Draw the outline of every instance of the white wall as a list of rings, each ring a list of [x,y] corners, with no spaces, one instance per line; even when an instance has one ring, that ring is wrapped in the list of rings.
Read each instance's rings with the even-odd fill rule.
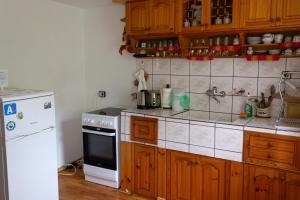
[[[31,88],[52,90],[55,92],[56,104],[58,155],[58,165],[62,166],[63,164],[78,158],[82,155],[82,142],[80,116],[85,106],[85,81],[83,43],[83,14],[81,9],[46,0],[0,0],[0,69],[5,68],[9,70],[9,83],[10,87]]]
[[[133,59],[131,55],[119,55],[118,50],[121,43],[121,39],[124,25],[124,23],[119,20],[125,16],[125,10],[124,5],[113,4],[111,3],[98,8],[86,9],[84,13],[85,15],[85,33],[86,73],[86,84],[87,104],[88,110],[91,110],[107,106],[126,105],[126,106],[133,105],[130,94],[134,89],[132,82],[133,80],[133,75],[136,68],[135,59]],[[103,99],[97,97],[97,90],[105,90],[107,93],[107,97]]]

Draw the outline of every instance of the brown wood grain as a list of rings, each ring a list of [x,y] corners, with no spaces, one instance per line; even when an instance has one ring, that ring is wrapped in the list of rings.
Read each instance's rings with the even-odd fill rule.
[[[143,142],[153,144],[157,144],[158,130],[158,119],[154,118],[145,117],[135,116],[131,116],[131,140],[134,141]]]

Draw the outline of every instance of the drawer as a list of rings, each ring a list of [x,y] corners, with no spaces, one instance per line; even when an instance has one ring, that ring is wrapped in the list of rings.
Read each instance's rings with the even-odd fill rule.
[[[158,119],[152,118],[135,116],[131,116],[131,140],[134,141],[149,143],[153,144],[157,144],[158,130]]]
[[[286,141],[281,139],[277,139],[265,137],[260,137],[251,135],[249,139],[250,141],[250,146],[252,147],[256,147],[261,148],[274,150],[291,152],[295,152],[295,142],[293,141]]]
[[[244,161],[250,163],[268,166],[285,169],[300,170],[300,137],[295,137],[279,135],[247,131],[245,132],[244,151]]]
[[[275,162],[284,164],[293,165],[294,163],[295,157],[295,153],[286,152],[282,151],[271,150],[267,150],[260,148],[249,148],[249,157],[253,158],[254,159],[259,159],[263,161],[264,160],[267,162],[272,161],[270,162]]]

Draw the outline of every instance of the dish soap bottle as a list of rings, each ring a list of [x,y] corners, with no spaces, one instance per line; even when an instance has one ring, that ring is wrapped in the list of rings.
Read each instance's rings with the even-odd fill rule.
[[[246,113],[248,118],[252,117],[253,115],[253,109],[252,105],[249,100],[250,96],[250,95],[249,91],[247,97],[247,102],[245,106],[245,113]]]

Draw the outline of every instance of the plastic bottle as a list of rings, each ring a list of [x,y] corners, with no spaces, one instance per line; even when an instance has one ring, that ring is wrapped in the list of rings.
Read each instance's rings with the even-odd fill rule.
[[[248,93],[248,95],[246,96],[248,96],[246,105],[245,106],[245,112],[247,115],[247,117],[252,117],[253,115],[253,109],[252,105],[249,101],[250,93]]]

